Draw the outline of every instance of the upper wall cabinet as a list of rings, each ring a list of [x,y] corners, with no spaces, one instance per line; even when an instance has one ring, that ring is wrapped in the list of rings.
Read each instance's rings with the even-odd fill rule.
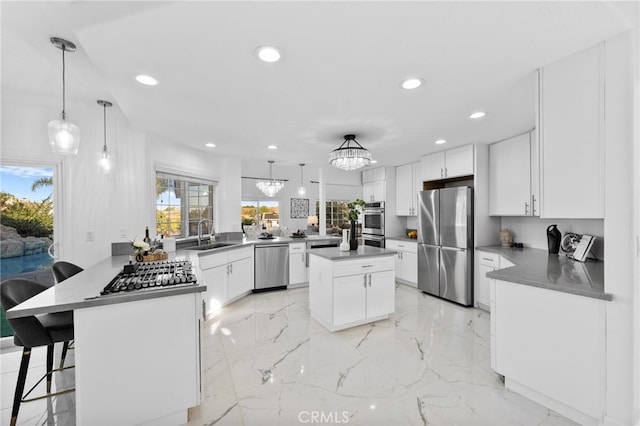
[[[396,167],[396,185],[395,189],[396,197],[396,215],[401,216],[417,216],[417,192],[422,190],[422,166],[420,162],[409,164]]]
[[[551,64],[541,69],[539,73],[539,116],[541,168],[540,173],[541,195],[541,217],[550,218],[604,218],[604,101],[605,97],[604,72],[604,43]]]
[[[386,197],[386,184],[385,180],[386,174],[384,166],[369,170],[362,171],[363,191],[363,200],[368,203],[370,202],[385,201]]]
[[[379,181],[385,181],[385,168],[383,167],[362,171],[362,182],[367,183]]]
[[[489,145],[489,214],[496,216],[539,216],[538,202],[539,198],[538,191],[538,173],[539,166],[537,146],[537,139],[533,131],[499,142]]]
[[[474,175],[473,145],[467,145],[462,147],[423,156],[421,160],[422,164],[422,181],[429,181],[452,178],[462,176]]]

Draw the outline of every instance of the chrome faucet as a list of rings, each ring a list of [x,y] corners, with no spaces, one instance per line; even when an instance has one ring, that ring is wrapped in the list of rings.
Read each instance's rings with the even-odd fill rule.
[[[215,233],[212,220],[208,219],[202,219],[198,224],[198,246],[200,246],[203,239],[202,236],[202,224],[205,222],[209,222],[210,226],[210,235],[215,235]]]

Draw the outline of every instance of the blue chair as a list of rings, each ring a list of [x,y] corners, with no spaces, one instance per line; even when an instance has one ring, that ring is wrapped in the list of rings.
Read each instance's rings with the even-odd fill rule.
[[[53,372],[61,369],[53,370],[54,344],[58,342],[67,342],[74,339],[73,319],[66,315],[48,314],[44,314],[17,318],[7,319],[14,331],[14,345],[24,347],[15,391],[11,417],[11,426],[15,426],[21,403],[74,391],[76,389],[70,389],[51,393],[51,385]],[[0,283],[0,303],[5,312],[19,304],[44,291],[48,288],[40,283],[22,279],[10,279]],[[47,346],[47,353],[46,374],[23,396],[32,347]],[[29,399],[25,399],[46,376],[46,395]]]

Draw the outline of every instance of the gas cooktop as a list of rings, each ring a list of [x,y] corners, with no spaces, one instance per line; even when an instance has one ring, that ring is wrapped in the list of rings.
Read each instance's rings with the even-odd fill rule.
[[[163,261],[139,263],[132,265],[126,265],[121,273],[115,276],[112,280],[100,293],[101,296],[136,291],[141,291],[156,290],[178,286],[197,285],[197,277],[193,274],[191,262],[186,260],[174,260],[172,261]]]

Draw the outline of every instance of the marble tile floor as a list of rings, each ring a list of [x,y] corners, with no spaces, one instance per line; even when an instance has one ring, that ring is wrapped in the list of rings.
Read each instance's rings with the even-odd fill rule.
[[[226,307],[202,324],[202,403],[189,411],[189,425],[265,425],[341,424],[364,425],[574,425],[571,421],[515,393],[508,391],[490,367],[489,313],[473,308],[465,308],[424,294],[400,284],[396,290],[396,311],[389,319],[333,333],[327,331],[309,315],[307,288],[252,294]],[[75,393],[51,399],[22,404],[18,420],[19,425],[75,425]],[[0,424],[8,424],[21,351],[4,349],[0,355],[2,386]],[[43,370],[46,350],[34,350],[30,375],[35,382]],[[73,369],[56,375],[56,385],[65,387],[73,383]],[[72,350],[68,359],[73,362]]]

